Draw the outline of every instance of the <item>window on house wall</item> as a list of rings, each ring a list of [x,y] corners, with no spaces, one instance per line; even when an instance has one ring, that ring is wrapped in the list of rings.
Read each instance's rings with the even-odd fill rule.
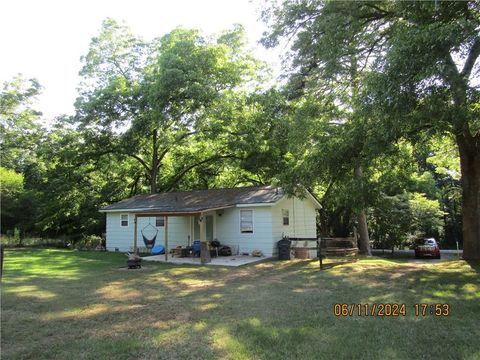
[[[157,216],[156,219],[155,223],[156,227],[164,227],[165,225],[165,218],[161,216]]]
[[[243,233],[253,233],[253,210],[240,210],[240,232]]]
[[[127,214],[121,214],[121,226],[124,227],[128,227],[129,223],[129,215]]]
[[[283,225],[289,225],[289,210],[287,209],[282,209],[282,215],[283,221]]]

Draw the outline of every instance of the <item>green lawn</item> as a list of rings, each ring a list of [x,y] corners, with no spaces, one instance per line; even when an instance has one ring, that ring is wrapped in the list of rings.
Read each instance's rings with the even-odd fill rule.
[[[269,262],[240,268],[200,267],[181,265],[149,264],[140,270],[123,270],[126,257],[122,254],[66,251],[62,250],[11,250],[6,252],[2,285],[1,340],[2,359],[153,359],[157,358],[176,359],[315,359],[354,358],[377,359],[393,358],[408,359],[423,358],[480,359],[480,265],[470,265],[463,261],[450,261],[426,265],[397,260],[366,259],[320,272],[316,261]],[[333,313],[334,303],[407,303],[407,317],[336,317]],[[451,309],[449,317],[415,316],[413,304],[420,303],[448,303]]]

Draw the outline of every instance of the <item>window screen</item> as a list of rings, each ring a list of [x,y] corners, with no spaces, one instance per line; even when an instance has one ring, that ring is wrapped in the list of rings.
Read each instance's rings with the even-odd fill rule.
[[[156,219],[155,224],[156,222],[156,227],[163,227],[165,224],[165,218],[163,217],[158,217],[157,215]]]
[[[240,210],[240,229],[241,233],[253,233],[253,210]]]
[[[129,218],[128,214],[122,214],[121,217],[121,226],[123,227],[127,227],[129,222]]]
[[[289,210],[287,209],[282,209],[282,215],[283,221],[283,225],[289,225]]]

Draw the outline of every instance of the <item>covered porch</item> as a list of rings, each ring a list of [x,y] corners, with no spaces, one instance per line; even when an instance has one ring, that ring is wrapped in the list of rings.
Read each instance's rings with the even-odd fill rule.
[[[170,211],[149,211],[135,212],[133,215],[134,219],[134,245],[133,250],[136,254],[141,250],[147,248],[147,241],[155,240],[155,244],[164,246],[166,254],[143,257],[147,260],[180,263],[199,263],[203,264],[210,263],[212,260],[210,252],[209,243],[217,238],[217,214],[222,212],[226,207],[221,208],[207,209],[198,212],[184,211],[168,212]],[[192,247],[195,240],[200,241],[200,257],[181,257],[172,255],[170,250],[187,249]],[[217,259],[215,263],[223,264],[224,260]]]

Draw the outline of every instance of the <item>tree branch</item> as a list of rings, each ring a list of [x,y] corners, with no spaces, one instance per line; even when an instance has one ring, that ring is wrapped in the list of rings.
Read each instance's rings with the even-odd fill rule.
[[[116,151],[114,149],[110,149],[108,150],[107,150],[99,152],[94,152],[82,154],[81,159],[81,160],[75,163],[75,166],[79,166],[85,164],[85,159],[93,160],[95,159],[98,161],[102,156],[113,153]]]
[[[449,84],[452,88],[455,88],[462,79],[461,78],[460,74],[456,65],[450,53],[451,52],[447,52],[445,59],[447,66],[446,68],[447,70],[445,74],[446,75],[446,79]]]
[[[129,194],[130,197],[135,195],[136,192],[138,187],[138,184],[140,180],[142,174],[137,174],[134,178],[134,179],[130,185],[130,189]]]
[[[468,79],[475,63],[480,54],[480,39],[479,37],[475,38],[475,39],[463,68],[463,69],[460,74],[464,78]]]
[[[168,147],[162,151],[159,155],[158,157],[158,161],[157,170],[162,166],[162,161],[163,159],[171,149],[171,147]],[[197,133],[194,131],[192,132],[188,132],[184,134],[182,134],[179,138],[175,139],[175,140],[174,144],[178,145],[179,143],[188,137]]]
[[[163,159],[166,155],[171,149],[172,148],[168,147],[166,149],[159,154],[158,158],[157,171],[162,165],[162,161]]]
[[[151,170],[150,168],[144,160],[138,156],[134,154],[127,154],[132,157],[138,161],[140,162],[147,172],[149,174]]]
[[[378,19],[388,17],[392,17],[396,14],[394,12],[383,9],[382,9],[374,4],[373,2],[367,2],[363,4],[363,6],[368,7],[377,11],[379,13],[375,14],[374,13],[368,14],[375,19]]]
[[[194,168],[201,165],[211,161],[229,158],[235,158],[235,156],[233,155],[222,155],[218,156],[218,155],[203,160],[194,164],[188,166],[179,173],[170,183],[165,189],[164,191],[167,192],[171,190],[185,174]]]
[[[129,86],[131,86],[131,84],[130,80],[127,75],[124,71],[120,65],[117,61],[116,59],[113,59],[111,60],[113,64],[119,71],[126,81]]]
[[[250,182],[257,185],[265,185],[265,184],[261,179],[259,180],[254,179],[247,176],[244,177],[235,183],[235,187],[245,182],[246,181]]]

